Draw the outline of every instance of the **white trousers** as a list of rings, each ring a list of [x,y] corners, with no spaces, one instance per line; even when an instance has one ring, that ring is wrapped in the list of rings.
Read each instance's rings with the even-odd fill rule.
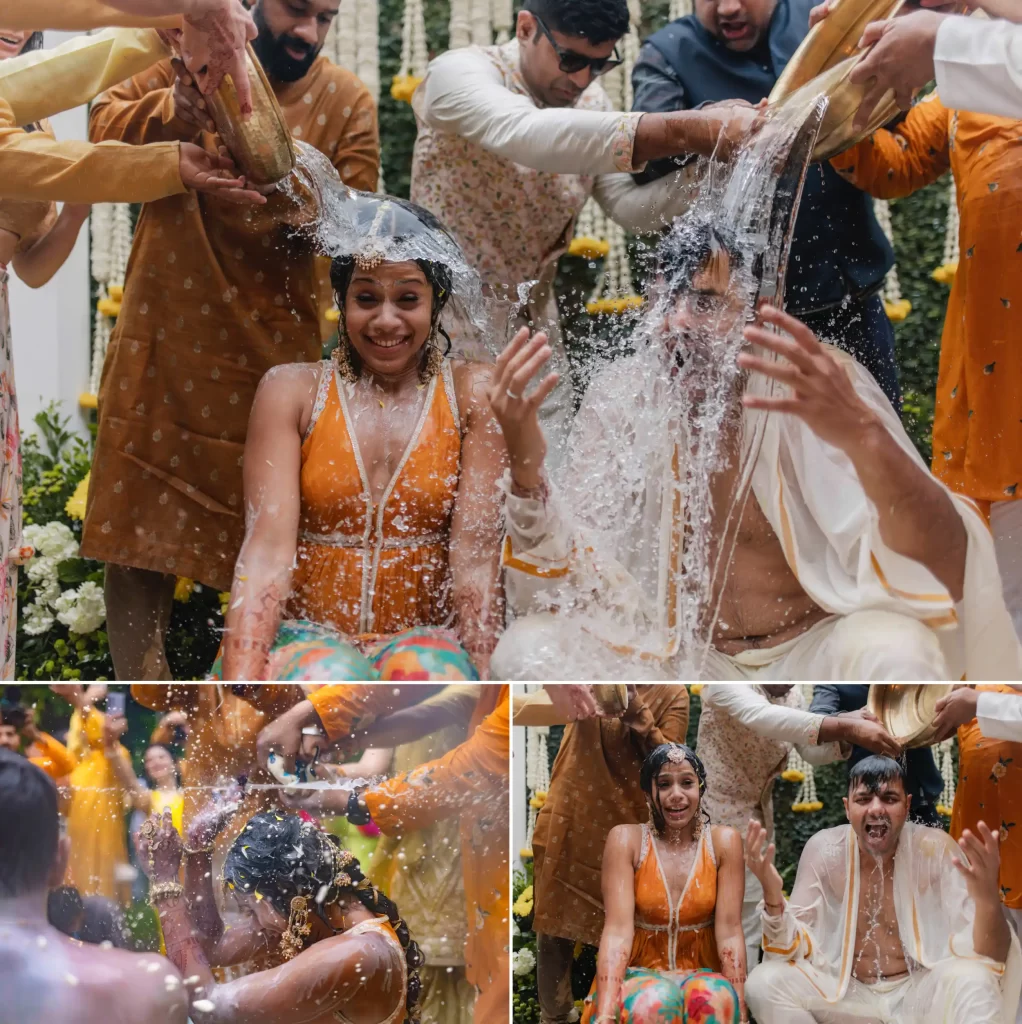
[[[937,635],[917,620],[891,612],[865,611],[821,621],[801,636],[773,648],[752,650],[733,658],[710,650],[701,678],[718,681],[765,681],[769,680],[818,681],[946,680],[947,669]],[[640,660],[617,653],[586,629],[581,617],[540,613],[515,620],[502,637],[491,659],[492,678],[506,680],[616,680],[636,678],[670,681],[678,679],[674,663],[666,660]]]
[[[990,521],[998,567],[1001,577],[1005,601],[1017,634],[1022,640],[1022,500],[991,503]]]
[[[851,979],[844,999],[836,1004],[827,1003],[804,973],[790,962],[766,961],[750,973],[745,988],[746,1001],[759,1024],[909,1024],[1001,1024],[1002,1003],[998,978],[985,966],[966,960],[951,960],[931,971],[919,969],[905,979],[868,985]]]

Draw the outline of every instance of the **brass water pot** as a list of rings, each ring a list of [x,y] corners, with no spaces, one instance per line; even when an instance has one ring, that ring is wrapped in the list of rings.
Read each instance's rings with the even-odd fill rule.
[[[950,693],[954,687],[949,684],[872,684],[869,689],[867,707],[881,722],[893,738],[906,749],[934,745],[936,734],[933,724],[936,715],[936,705],[939,700]]]
[[[246,120],[242,119],[236,88],[230,75],[225,76],[219,87],[206,100],[217,131],[241,172],[250,184],[264,186],[275,184],[290,175],[296,164],[296,153],[292,137],[279,104],[258,58],[249,44],[247,48],[247,63],[252,96],[252,115]]]

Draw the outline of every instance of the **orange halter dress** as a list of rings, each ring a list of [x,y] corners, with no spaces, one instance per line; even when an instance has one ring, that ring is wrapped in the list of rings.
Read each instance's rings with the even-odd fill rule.
[[[673,972],[712,971],[715,975],[703,974],[691,980],[703,989],[721,988],[728,1013],[718,1019],[729,1021],[732,1006],[737,1020],[737,998],[719,973],[721,969],[714,929],[714,917],[717,895],[717,867],[709,826],[703,828],[692,870],[679,898],[673,899],[651,830],[643,824],[639,866],[634,879],[635,929],[620,1009],[622,1021],[631,1018],[632,1003],[649,996],[647,979],[631,974],[636,970],[669,974]],[[582,1024],[588,1024],[595,1017],[597,985],[595,978],[582,1018]],[[684,1004],[685,992],[678,990],[679,1007]]]
[[[420,415],[401,460],[379,503],[374,502],[347,405],[350,386],[336,373],[332,361],[325,361],[314,409],[302,446],[301,511],[296,568],[287,613],[289,618],[309,620],[327,626],[355,640],[368,642],[420,626],[448,627],[453,619],[451,575],[448,556],[450,526],[460,474],[461,427],[451,365],[445,360],[442,373],[431,378]]]

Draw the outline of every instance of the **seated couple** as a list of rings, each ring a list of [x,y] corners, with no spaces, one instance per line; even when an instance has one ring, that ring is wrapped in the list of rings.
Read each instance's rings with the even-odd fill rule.
[[[56,787],[43,771],[18,755],[0,749],[0,894],[0,990],[3,994],[2,1020],[28,1024],[68,1021],[84,1024],[148,1021],[164,1024],[271,1024],[418,1024],[419,969],[425,961],[394,905],[363,877],[358,861],[314,825],[294,815],[270,812],[252,817],[227,853],[222,878],[247,915],[247,923],[225,930],[216,903],[210,847],[229,817],[218,808],[199,814],[189,827],[187,852],[168,812],[145,821],[138,847],[149,865],[150,901],[158,912],[169,959],[86,944],[68,938],[47,922],[47,891],[62,880],[69,852],[68,838],[60,836]],[[210,968],[244,963],[257,957],[278,964],[226,984],[216,984]],[[184,886],[179,880],[184,853]]]
[[[490,670],[500,679],[680,679],[686,671],[713,680],[929,680],[1022,678],[1022,652],[1002,598],[991,533],[974,503],[949,491],[930,474],[875,380],[850,356],[821,342],[799,321],[767,305],[754,306],[759,283],[730,233],[702,214],[677,222],[661,243],[644,339],[637,339],[635,353],[608,364],[592,380],[574,423],[565,474],[552,480],[544,469],[546,449],[536,410],[551,384],[549,375],[528,395],[549,350],[541,335],[514,340],[497,361],[491,402],[506,442],[511,471],[505,503],[504,583],[512,621],[493,653]],[[709,449],[725,452],[712,473],[691,472],[703,548],[686,517],[686,467]],[[689,602],[692,563],[713,569],[713,587]],[[736,359],[740,370],[729,375],[714,368]],[[714,423],[712,430],[692,436],[698,423]]]
[[[763,884],[764,961],[746,976],[746,951],[741,920],[744,880],[741,838],[734,829],[712,825],[700,807],[707,782],[702,762],[688,747],[671,743],[654,748],[642,765],[640,780],[650,809],[651,825],[617,825],[608,836],[601,870],[606,919],[599,950],[597,976],[583,1012],[583,1024],[658,1024],[666,1021],[737,1024],[753,1015],[759,1024],[852,1024],[859,1020],[897,1024],[1014,1024],[1022,969],[1019,947],[1002,910],[998,881],[998,836],[981,823],[976,836],[966,832],[958,845],[943,831],[906,822],[911,798],[905,794],[905,769],[891,759],[871,755],[851,768],[845,805],[850,824],[819,832],[803,848],[792,897],[786,902],[763,827],[751,821],[746,839],[748,867]]]

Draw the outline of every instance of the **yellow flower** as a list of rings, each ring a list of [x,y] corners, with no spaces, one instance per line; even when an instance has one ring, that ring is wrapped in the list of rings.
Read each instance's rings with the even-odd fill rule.
[[[931,277],[934,281],[941,284],[950,285],[953,283],[958,267],[958,260],[943,264],[932,272]]]
[[[226,617],[229,605],[231,595],[229,591],[227,592],[220,592],[218,595],[220,603],[221,614]]]
[[[413,94],[418,86],[421,82],[422,78],[412,75],[397,75],[393,78],[390,92],[393,99],[400,102],[410,102]]]
[[[912,308],[911,302],[906,299],[902,299],[895,302],[884,302],[885,311],[889,319],[893,322],[900,322],[906,319]]]
[[[695,683],[690,685],[689,689],[691,694],[698,696],[701,692],[703,688],[704,684],[700,683]]]
[[[590,236],[579,236],[572,239],[568,249],[568,255],[576,256],[591,260],[603,258],[608,255],[610,248],[609,242]]]
[[[546,791],[537,791],[530,800],[529,803],[531,807],[538,810],[544,807],[547,797]]]
[[[98,399],[97,395],[90,393],[81,393],[79,397],[79,404],[82,409],[98,409]]]
[[[186,603],[189,601],[195,586],[194,580],[183,577],[178,577],[176,582],[173,599],[181,603]]]
[[[534,854],[532,848],[523,848],[519,851],[519,855],[522,860],[529,860],[533,859]]]
[[[331,323],[338,323],[340,319],[340,313],[339,309],[335,307],[332,307],[325,312],[325,319]]]
[[[91,471],[80,481],[72,495],[65,504],[65,512],[71,518],[77,520],[83,520],[85,515],[89,483]]]
[[[532,912],[533,908],[533,886],[530,885],[524,889],[512,907],[513,915],[524,918],[529,916]]]
[[[586,310],[590,315],[609,314],[619,314],[638,307],[642,305],[644,300],[639,295],[631,295],[621,298],[603,298],[594,300],[586,304]]]
[[[111,299],[118,303],[122,301],[124,291],[123,286],[117,285],[111,285],[108,289],[108,294]]]
[[[792,782],[803,782],[805,777],[803,772],[793,769],[787,769],[781,774],[781,778],[785,781]]]
[[[97,304],[98,311],[105,315],[116,319],[121,309],[121,303],[111,298],[99,300]]]
[[[952,817],[952,809],[943,804],[938,804],[936,808],[937,812],[942,816],[947,817]]]

